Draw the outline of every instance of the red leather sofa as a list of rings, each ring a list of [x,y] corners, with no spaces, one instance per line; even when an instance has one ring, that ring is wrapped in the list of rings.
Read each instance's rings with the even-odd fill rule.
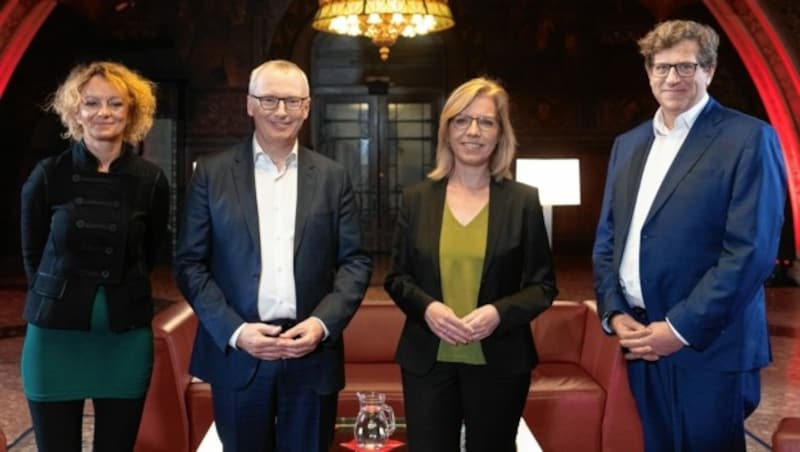
[[[557,301],[531,324],[540,361],[534,372],[523,416],[544,451],[604,451],[637,452],[644,449],[638,413],[628,387],[625,363],[618,342],[601,331],[594,301],[582,302]],[[346,385],[339,398],[339,416],[354,416],[358,409],[355,392],[367,390],[383,392],[399,417],[404,415],[399,369],[392,359],[405,317],[392,302],[371,302],[362,306],[345,331]]]
[[[627,385],[626,367],[617,341],[601,332],[593,302],[574,302],[558,301],[531,324],[541,362],[534,371],[524,417],[544,451],[614,451],[637,452],[643,449],[639,418]],[[155,352],[154,371],[137,444],[137,451],[181,451],[194,450],[212,421],[209,385],[192,380],[188,373],[188,364],[197,321],[186,303],[181,302],[158,314],[154,320]],[[364,303],[344,332],[346,385],[339,397],[338,416],[353,417],[358,411],[357,391],[382,391],[398,416],[404,416],[400,371],[394,360],[394,353],[405,317],[392,302],[381,301]]]
[[[782,418],[772,437],[772,448],[773,452],[800,452],[800,418]]]
[[[643,440],[639,417],[628,385],[625,361],[617,339],[605,335],[600,326],[594,301],[577,302],[557,301],[531,323],[540,362],[533,372],[532,384],[523,416],[544,451],[602,451],[637,452],[643,450]]]
[[[393,409],[396,416],[405,416],[400,369],[394,360],[394,353],[398,343],[405,317],[392,301],[374,301],[367,303],[363,303],[345,330],[344,335],[345,359],[345,388],[340,392],[337,413],[341,417],[354,417],[358,413],[359,405],[356,392],[374,391],[386,394],[387,402]]]
[[[193,379],[188,371],[191,352],[198,321],[189,305],[185,302],[177,302],[155,315],[152,323],[154,338],[154,366],[135,449],[136,452],[172,452],[195,451],[213,420],[210,385]]]

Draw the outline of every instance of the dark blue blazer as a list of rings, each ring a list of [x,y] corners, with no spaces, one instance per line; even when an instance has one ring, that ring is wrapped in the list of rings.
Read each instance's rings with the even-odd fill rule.
[[[185,199],[185,214],[176,255],[176,276],[180,289],[195,311],[200,321],[192,356],[190,370],[192,374],[208,382],[236,387],[245,387],[254,374],[259,361],[245,352],[233,349],[228,344],[230,337],[242,323],[259,321],[257,298],[261,265],[252,142],[198,161]],[[315,315],[328,327],[330,336],[307,358],[317,361],[316,388],[320,394],[331,394],[344,386],[342,332],[361,302],[370,278],[371,260],[361,246],[358,210],[346,172],[340,165],[301,146],[298,151],[298,186],[294,249],[294,268],[298,322]]]
[[[690,344],[668,358],[677,366],[723,371],[746,371],[766,366],[770,359],[763,284],[773,269],[783,221],[786,179],[781,151],[774,129],[764,122],[727,108],[710,99],[693,126],[658,191],[641,231],[640,274],[643,296],[650,321],[668,320]],[[652,120],[616,138],[611,155],[603,203],[593,252],[594,278],[601,316],[614,311],[630,312],[619,282],[619,268],[646,158],[654,139]]]

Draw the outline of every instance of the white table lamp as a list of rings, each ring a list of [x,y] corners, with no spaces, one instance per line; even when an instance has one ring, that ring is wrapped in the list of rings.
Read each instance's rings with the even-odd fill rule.
[[[580,167],[578,159],[545,159],[521,158],[516,160],[516,180],[538,188],[549,242],[552,247],[552,206],[567,205],[580,205],[581,200],[580,193]]]

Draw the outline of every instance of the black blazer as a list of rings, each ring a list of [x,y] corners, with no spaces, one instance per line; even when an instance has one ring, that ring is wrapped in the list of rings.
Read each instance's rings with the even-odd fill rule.
[[[501,320],[496,330],[481,342],[489,369],[508,374],[530,372],[538,360],[531,333],[529,322],[550,306],[557,293],[549,248],[537,189],[509,180],[491,182],[490,191],[488,237],[478,301],[478,307],[491,302],[497,308]],[[396,360],[407,371],[423,374],[430,370],[436,361],[439,339],[428,327],[424,319],[424,312],[430,303],[442,299],[439,263],[439,243],[447,180],[426,181],[408,188],[403,195],[394,241],[390,271],[385,282],[386,290],[407,317],[397,349]]]
[[[106,291],[111,329],[118,332],[149,325],[152,317],[150,275],[158,248],[166,232],[169,207],[169,187],[165,175],[156,165],[141,158],[126,145],[107,173],[97,173],[97,160],[79,141],[59,155],[39,161],[22,188],[21,202],[22,253],[29,286],[23,317],[29,322],[41,327],[64,329],[89,329],[94,298],[97,288],[102,285]]]

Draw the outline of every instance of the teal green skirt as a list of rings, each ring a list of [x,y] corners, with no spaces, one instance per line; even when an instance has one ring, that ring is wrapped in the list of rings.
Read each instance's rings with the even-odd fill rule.
[[[94,398],[140,398],[145,396],[150,381],[153,359],[153,335],[150,327],[115,333],[110,329],[105,289],[99,287],[94,302],[90,330],[67,330],[43,328],[28,323],[22,354],[21,365],[22,382],[25,394],[28,399],[36,401],[61,401]]]

